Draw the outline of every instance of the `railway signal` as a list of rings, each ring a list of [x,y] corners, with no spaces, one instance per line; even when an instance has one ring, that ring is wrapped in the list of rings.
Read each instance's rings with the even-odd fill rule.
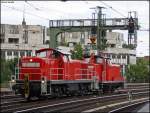
[[[95,36],[94,36],[90,38],[91,43],[94,44],[95,44],[96,38]]]

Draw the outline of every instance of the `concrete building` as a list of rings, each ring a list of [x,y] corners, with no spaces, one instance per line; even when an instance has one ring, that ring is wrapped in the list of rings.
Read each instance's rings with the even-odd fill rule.
[[[45,27],[38,25],[26,25],[25,21],[24,23],[23,21],[22,25],[17,25],[1,24],[1,31],[0,35],[1,35],[0,39],[1,47],[1,57],[6,59],[10,59],[20,56],[18,57],[25,56],[29,56],[33,55],[33,51],[37,49],[42,48],[48,47],[49,46],[45,44],[46,40],[50,38],[47,35],[47,31],[46,27]]]
[[[125,43],[124,38],[122,33],[116,32],[107,32],[106,35],[107,42],[108,46],[105,51],[103,51],[105,57],[110,57],[112,62],[112,63],[124,65],[131,64],[136,64],[136,52],[137,51],[126,48],[124,48],[121,46]],[[70,33],[66,32],[64,33],[59,35],[58,38],[58,42],[69,43],[69,47],[72,49],[74,48],[74,44],[80,42],[80,43],[84,49],[86,47],[90,49],[91,47],[90,34],[87,32],[76,32]]]
[[[43,48],[47,48],[49,47],[48,43],[46,44],[49,40],[50,39],[47,32],[47,28],[43,26],[37,25],[26,25],[25,19],[24,21],[23,19],[22,25],[15,25],[1,24],[1,31],[0,35],[1,35],[0,39],[1,45],[1,57],[5,58],[6,59],[10,59],[20,56],[18,57],[25,56],[30,56],[34,54],[34,52],[32,51]],[[110,46],[102,53],[104,53],[106,57],[110,57],[112,62],[112,63],[128,65],[126,64],[135,64],[136,62],[136,54],[135,50],[131,50],[126,48],[122,48],[122,44],[125,43],[123,39],[123,34],[115,32],[107,32],[106,34],[107,44]],[[80,42],[83,48],[87,47],[85,46],[90,46],[91,43],[90,38],[90,33],[88,32],[76,32],[70,33],[66,32],[59,35],[58,36],[58,42],[60,45],[64,45],[69,44],[70,49],[74,49],[74,44]]]

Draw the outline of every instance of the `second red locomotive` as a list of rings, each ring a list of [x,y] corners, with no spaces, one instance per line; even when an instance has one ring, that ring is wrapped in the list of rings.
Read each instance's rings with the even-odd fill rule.
[[[115,65],[110,63],[110,59],[101,57],[97,55],[91,54],[90,56],[86,56],[81,60],[72,60],[70,56],[70,54],[66,54],[54,49],[46,48],[45,49],[41,49],[36,51],[36,56],[32,57],[24,57],[20,59],[19,66],[19,70],[18,79],[16,79],[16,84],[12,86],[16,93],[20,93],[21,94],[27,99],[29,99],[34,96],[39,97],[47,95],[55,96],[68,95],[75,95],[77,94],[82,95],[91,92],[97,92],[101,91],[104,92],[109,91],[113,91],[117,88],[119,87],[123,87],[124,83],[124,79],[122,75],[121,74],[121,68],[119,65]]]

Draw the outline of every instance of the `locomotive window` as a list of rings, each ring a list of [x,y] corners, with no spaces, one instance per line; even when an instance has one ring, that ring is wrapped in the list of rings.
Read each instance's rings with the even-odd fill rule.
[[[112,65],[112,63],[110,59],[107,60],[108,64]]]
[[[103,61],[103,59],[101,58],[96,58],[96,63],[102,63]]]
[[[63,58],[64,62],[67,62],[69,59],[67,55],[64,55]]]
[[[85,58],[85,61],[88,63],[90,60],[90,58]]]
[[[42,51],[44,52],[37,53],[37,56],[42,58],[45,57],[46,57],[46,51]]]
[[[60,56],[60,54],[58,52],[54,51],[53,50],[53,54],[50,56],[53,58],[59,58]]]

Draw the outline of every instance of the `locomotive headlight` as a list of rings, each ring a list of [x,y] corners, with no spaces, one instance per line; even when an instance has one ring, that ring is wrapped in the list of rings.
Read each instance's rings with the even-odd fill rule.
[[[44,80],[41,81],[44,85],[45,81]]]
[[[15,76],[13,74],[11,77],[11,82],[13,83],[17,82],[15,80]]]
[[[12,82],[14,83],[15,81],[13,78]]]
[[[45,84],[43,83],[45,83],[45,78],[43,76],[41,79],[41,83]]]

